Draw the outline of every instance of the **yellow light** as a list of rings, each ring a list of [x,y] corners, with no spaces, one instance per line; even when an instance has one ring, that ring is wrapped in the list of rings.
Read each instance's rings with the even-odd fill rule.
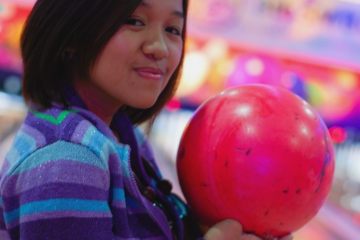
[[[358,83],[358,80],[356,75],[350,72],[342,71],[341,71],[337,73],[336,76],[337,83],[343,88],[347,90],[353,90],[357,87]]]
[[[205,51],[206,55],[213,61],[217,61],[220,59],[225,57],[228,52],[228,45],[224,40],[218,39],[213,39],[215,40],[211,40],[204,46],[203,51]]]
[[[176,96],[183,96],[188,95],[192,93],[198,89],[204,82],[207,74],[209,70],[210,64],[209,60],[206,55],[198,51],[189,52],[184,59],[184,63],[183,70],[178,90]]]

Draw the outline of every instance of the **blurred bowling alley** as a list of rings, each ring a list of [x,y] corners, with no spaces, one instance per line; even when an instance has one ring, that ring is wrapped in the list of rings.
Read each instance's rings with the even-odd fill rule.
[[[208,99],[230,88],[259,83],[285,88],[309,103],[322,118],[329,132],[334,147],[335,169],[332,185],[325,203],[314,217],[304,226],[294,233],[294,240],[360,240],[360,0],[194,0],[190,0],[186,52],[183,71],[177,93],[154,122],[148,123],[141,126],[149,138],[164,176],[173,182],[173,190],[184,198],[180,187],[176,170],[176,158],[181,137],[187,125],[200,105]],[[21,96],[21,86],[22,66],[19,51],[19,38],[25,19],[35,0],[0,0],[0,160],[2,160],[26,111],[26,107]]]

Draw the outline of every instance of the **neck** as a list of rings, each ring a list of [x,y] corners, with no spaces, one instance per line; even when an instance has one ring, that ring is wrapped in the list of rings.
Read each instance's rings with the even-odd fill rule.
[[[112,119],[117,110],[119,109],[120,105],[116,103],[116,101],[110,98],[102,91],[98,87],[94,86],[91,82],[76,81],[74,85],[77,92],[89,110],[99,117],[101,119],[108,125],[110,125]]]

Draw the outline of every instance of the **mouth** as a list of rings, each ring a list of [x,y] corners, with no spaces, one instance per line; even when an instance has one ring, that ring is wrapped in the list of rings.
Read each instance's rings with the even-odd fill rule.
[[[164,75],[164,71],[158,68],[148,67],[138,67],[134,69],[135,71],[140,77],[152,80],[160,80],[162,79]]]

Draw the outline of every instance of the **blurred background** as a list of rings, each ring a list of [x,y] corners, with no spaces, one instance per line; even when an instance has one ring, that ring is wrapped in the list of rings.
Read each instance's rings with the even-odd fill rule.
[[[184,128],[196,109],[203,101],[227,88],[247,83],[263,83],[285,87],[309,102],[322,116],[330,131],[336,152],[336,172],[332,190],[325,204],[313,220],[294,234],[296,240],[360,240],[360,0],[190,0],[190,6],[185,64],[181,82],[176,97],[170,102],[159,116],[148,133],[158,160],[165,176],[174,182],[174,191],[182,196],[176,175],[175,162],[178,145]],[[21,82],[22,68],[19,53],[19,38],[24,21],[35,0],[0,0],[0,158],[1,160],[12,141],[15,132],[22,120],[26,111],[21,95]]]

